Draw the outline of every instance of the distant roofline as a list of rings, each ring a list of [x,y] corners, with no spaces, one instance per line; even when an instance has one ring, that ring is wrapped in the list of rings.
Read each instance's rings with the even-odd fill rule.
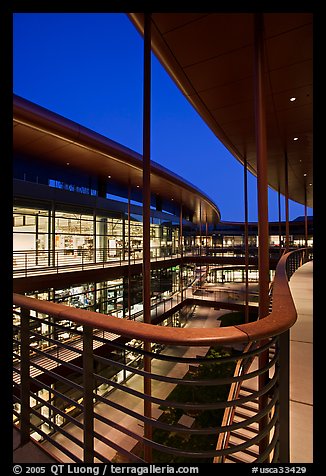
[[[16,94],[13,94],[14,120],[22,115],[30,120],[37,123],[41,122],[44,127],[57,129],[62,135],[66,134],[66,137],[76,144],[83,139],[95,146],[103,148],[109,153],[114,154],[124,160],[126,165],[134,166],[142,170],[142,155],[123,145],[115,141],[76,122]],[[208,195],[190,182],[155,161],[151,160],[151,169],[152,173],[166,179],[177,186],[185,189],[203,199],[217,217],[218,222],[221,216],[219,208]]]

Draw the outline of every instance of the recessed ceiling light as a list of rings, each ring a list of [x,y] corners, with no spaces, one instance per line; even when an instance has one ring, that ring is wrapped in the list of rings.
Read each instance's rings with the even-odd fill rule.
[[[139,188],[141,186],[138,185],[135,187]]]
[[[304,177],[308,176],[307,175],[307,173],[304,173]]]
[[[298,137],[294,137],[293,140],[296,141],[298,140]]]
[[[108,175],[109,180],[111,177],[111,175]]]
[[[309,186],[312,186],[312,183],[309,183]]]
[[[292,102],[294,102],[296,99],[296,97],[291,97],[290,100]]]
[[[71,164],[68,162],[65,164],[69,166]]]

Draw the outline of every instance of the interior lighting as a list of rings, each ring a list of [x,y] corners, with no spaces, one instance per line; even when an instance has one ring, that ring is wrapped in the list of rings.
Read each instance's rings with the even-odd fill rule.
[[[308,176],[307,175],[307,173],[304,173],[304,177]]]
[[[298,140],[298,137],[294,137],[293,140],[296,141]]]
[[[71,164],[68,162],[65,164],[68,166]]]
[[[296,99],[296,97],[291,97],[290,100],[292,102],[294,102]]]
[[[109,180],[111,177],[111,175],[108,175]]]
[[[141,186],[138,185],[135,187],[139,188]]]

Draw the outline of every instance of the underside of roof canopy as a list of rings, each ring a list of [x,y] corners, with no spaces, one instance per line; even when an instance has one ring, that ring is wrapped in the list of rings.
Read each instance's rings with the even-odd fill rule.
[[[242,164],[247,157],[248,169],[257,176],[254,101],[254,13],[152,13],[152,50],[185,96],[222,143]],[[313,50],[312,46],[313,26],[313,15],[309,13],[263,13],[264,31],[265,79],[268,172],[268,182],[270,187],[285,194],[286,161],[288,165],[288,195],[291,200],[313,207],[313,165],[312,156]],[[143,35],[144,13],[128,13],[129,18]]]

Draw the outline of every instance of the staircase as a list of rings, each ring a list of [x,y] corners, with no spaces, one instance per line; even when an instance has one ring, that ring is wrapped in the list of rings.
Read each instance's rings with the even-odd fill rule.
[[[251,400],[233,407],[232,415],[227,424],[244,424],[246,426],[230,431],[224,441],[224,448],[234,448],[236,451],[220,458],[218,462],[229,463],[252,463],[256,461],[259,456],[259,450],[258,443],[249,443],[259,434],[259,424],[256,422],[247,424],[243,423],[255,416],[259,410],[259,406],[258,397]],[[258,377],[254,377],[250,379],[245,380],[238,391],[237,400],[250,396],[253,392],[258,390]],[[256,355],[248,371],[252,372],[258,369],[258,358]],[[275,346],[269,347],[269,359],[273,358],[275,354]],[[238,450],[236,450],[238,446],[246,444],[246,447]],[[270,378],[273,371],[271,368],[270,373]]]
[[[228,447],[232,448],[250,441],[258,435],[258,423],[254,422],[244,428],[241,428],[231,431],[229,435]],[[242,450],[225,456],[224,463],[251,463],[255,461],[259,454],[257,445],[253,444]],[[233,419],[233,424],[242,422],[250,418],[255,416],[258,410],[258,400],[256,399],[235,407]],[[248,387],[240,387],[239,398],[245,397],[251,394],[252,389]]]

